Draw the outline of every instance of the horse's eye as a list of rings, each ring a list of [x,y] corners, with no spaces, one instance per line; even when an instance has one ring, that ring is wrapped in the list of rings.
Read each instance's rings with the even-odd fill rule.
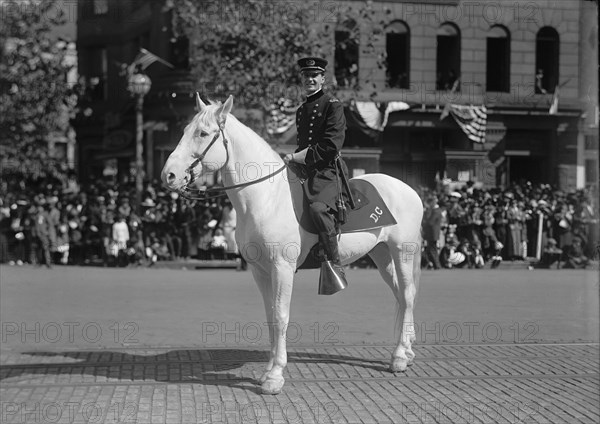
[[[205,137],[209,134],[205,131],[201,130],[196,130],[195,133],[195,137]]]

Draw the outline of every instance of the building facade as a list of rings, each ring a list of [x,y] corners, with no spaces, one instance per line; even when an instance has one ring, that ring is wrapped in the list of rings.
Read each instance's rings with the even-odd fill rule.
[[[565,2],[540,0],[503,2],[440,1],[414,2],[373,2],[374,22],[382,22],[383,32],[373,43],[368,27],[351,21],[336,24],[336,40],[343,40],[350,33],[360,41],[350,60],[339,59],[337,48],[333,60],[342,68],[334,71],[341,87],[340,96],[356,82],[363,88],[362,99],[378,102],[402,101],[411,105],[411,109],[390,114],[381,141],[380,170],[414,184],[431,184],[436,174],[457,180],[504,186],[520,180],[549,183],[568,190],[597,184],[598,152],[598,12],[596,2],[584,1]],[[471,141],[452,118],[439,119],[447,104],[485,106],[487,114],[485,141],[481,143]],[[363,49],[370,39],[375,48]],[[357,96],[347,90],[347,98]],[[356,24],[358,31],[350,31]]]
[[[372,12],[367,22],[344,15],[343,11],[364,7],[364,2],[347,0],[333,4],[318,3],[315,25],[331,25],[330,81],[336,81],[338,96],[349,103],[373,103],[377,109],[392,102],[405,102],[410,108],[389,113],[385,126],[373,130],[378,137],[365,137],[361,127],[350,122],[344,155],[355,175],[365,172],[383,172],[400,178],[412,185],[432,185],[437,175],[457,181],[469,180],[489,186],[505,186],[521,180],[552,184],[567,190],[598,184],[598,11],[595,1],[520,1],[505,2],[435,1],[370,1]],[[131,62],[141,46],[176,65],[174,71],[158,63],[147,68],[154,85],[145,100],[145,157],[147,178],[157,178],[164,161],[181,136],[181,125],[192,117],[194,85],[190,78],[187,52],[192,41],[172,38],[170,13],[161,2],[86,0],[79,6],[78,31],[79,70],[91,83],[86,112],[76,123],[82,174],[90,176],[115,172],[125,176],[134,167],[134,108],[119,64]],[[487,121],[484,140],[471,141],[451,114],[441,120],[442,112],[449,105],[485,107]],[[276,146],[281,153],[292,149],[295,137],[289,143]]]

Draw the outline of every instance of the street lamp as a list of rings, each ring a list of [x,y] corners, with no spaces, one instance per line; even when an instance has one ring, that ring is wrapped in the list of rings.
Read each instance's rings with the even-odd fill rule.
[[[143,150],[143,105],[144,97],[149,91],[151,87],[151,81],[149,77],[142,73],[141,69],[137,68],[128,78],[128,90],[132,95],[136,97],[136,105],[135,109],[136,115],[136,205],[138,212],[141,212],[141,198],[143,190],[143,175],[144,171]]]

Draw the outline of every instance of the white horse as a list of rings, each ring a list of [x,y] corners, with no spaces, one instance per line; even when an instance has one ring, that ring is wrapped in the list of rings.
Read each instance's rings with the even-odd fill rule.
[[[262,296],[270,329],[270,359],[260,380],[262,392],[266,394],[278,394],[284,385],[283,372],[287,364],[286,331],[290,317],[290,305],[295,271],[305,260],[311,247],[318,241],[317,235],[307,232],[299,225],[293,206],[293,196],[303,196],[301,184],[288,178],[281,170],[285,166],[283,160],[261,137],[230,114],[234,102],[231,96],[222,104],[207,105],[196,95],[198,112],[187,126],[176,148],[169,157],[162,171],[162,181],[167,188],[182,193],[187,191],[196,177],[220,169],[224,187],[239,186],[225,190],[237,213],[237,227],[235,236],[241,253],[246,257]],[[415,358],[411,346],[415,339],[413,312],[420,274],[422,202],[416,192],[403,182],[383,174],[369,174],[358,177],[368,181],[377,188],[396,220],[395,225],[362,232],[342,234],[339,244],[340,256],[343,264],[349,264],[367,254],[372,258],[397,300],[395,327],[398,331],[398,343],[392,355],[390,368],[392,372],[405,371]]]

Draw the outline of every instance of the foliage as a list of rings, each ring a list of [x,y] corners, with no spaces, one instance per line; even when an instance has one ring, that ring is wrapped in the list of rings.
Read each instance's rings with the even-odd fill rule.
[[[64,23],[65,17],[55,0],[24,0],[17,2],[1,2],[2,14],[0,25],[0,135],[0,152],[2,159],[2,174],[19,174],[27,177],[54,176],[63,172],[65,167],[55,163],[49,156],[47,139],[53,134],[65,134],[69,127],[69,119],[76,102],[72,87],[68,86],[66,76],[70,68],[65,64],[65,57],[68,47],[66,42],[52,39],[51,28]]]
[[[217,2],[209,2],[201,0],[170,0],[169,4],[173,9],[173,27],[177,37],[181,32],[190,39],[190,58],[193,74],[202,96],[222,99],[231,94],[235,97],[236,105],[246,109],[257,109],[267,112],[283,98],[298,104],[302,100],[303,91],[300,84],[298,68],[296,63],[299,58],[311,55],[334,58],[334,31],[337,23],[350,18],[361,23],[367,49],[373,49],[373,41],[381,31],[373,30],[374,14],[370,2],[356,4],[356,12],[350,8],[342,8],[339,3],[294,1],[282,2],[267,0],[221,0]],[[348,35],[345,42],[359,44],[360,32],[358,24]],[[252,128],[264,130],[264,122],[255,122]],[[357,83],[348,88],[356,90],[361,88]],[[335,81],[330,86],[334,92],[337,88]],[[351,64],[357,60],[350,58],[347,63]]]

